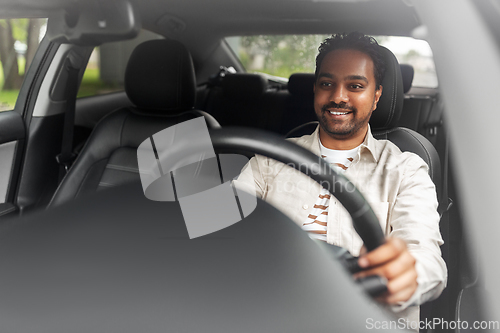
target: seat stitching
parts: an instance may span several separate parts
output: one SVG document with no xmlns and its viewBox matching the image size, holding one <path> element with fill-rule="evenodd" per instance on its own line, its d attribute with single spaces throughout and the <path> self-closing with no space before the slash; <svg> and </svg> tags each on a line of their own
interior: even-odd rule
<svg viewBox="0 0 500 333">
<path fill-rule="evenodd" d="M 100 182 L 98 186 L 101 186 L 110 188 L 118 186 L 119 185 L 104 182 Z"/>
<path fill-rule="evenodd" d="M 391 97 L 391 102 L 390 113 L 385 126 L 389 126 L 395 112 L 395 101 L 397 100 L 396 95 L 397 97 L 397 78 L 395 74 L 393 80 L 392 84 L 393 90 Z M 396 73 L 397 73 L 397 69 L 394 67 L 396 66 L 393 62 L 393 66 L 394 68 Z"/>
<path fill-rule="evenodd" d="M 110 169 L 122 171 L 134 172 L 135 173 L 140 173 L 139 169 L 130 167 L 123 166 L 111 164 L 109 164 L 105 167 L 108 169 L 108 168 Z"/>
<path fill-rule="evenodd" d="M 122 146 L 123 142 L 122 143 L 123 139 L 124 125 L 126 121 L 129 117 L 131 113 L 129 108 L 127 108 L 127 112 L 128 111 L 122 121 L 121 127 L 120 129 L 120 133 L 119 146 Z"/>
<path fill-rule="evenodd" d="M 178 59 L 178 64 L 177 69 L 178 67 L 177 76 L 177 82 L 181 83 L 177 85 L 176 102 L 177 107 L 180 107 L 180 103 L 182 91 L 182 83 L 183 85 L 182 78 L 182 74 L 181 76 L 182 68 L 182 60 L 183 60 L 181 56 L 179 56 Z"/>
</svg>

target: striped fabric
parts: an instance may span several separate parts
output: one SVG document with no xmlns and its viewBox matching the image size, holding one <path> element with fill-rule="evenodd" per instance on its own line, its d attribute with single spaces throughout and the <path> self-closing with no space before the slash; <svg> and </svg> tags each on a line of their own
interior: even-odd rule
<svg viewBox="0 0 500 333">
<path fill-rule="evenodd" d="M 327 228 L 328 212 L 331 194 L 325 189 L 323 187 L 316 202 L 306 220 L 302 225 L 302 229 L 308 232 L 311 238 L 327 242 Z M 359 150 L 359 146 L 351 150 L 332 150 L 325 147 L 320 142 L 321 156 L 323 158 L 334 167 L 335 170 L 340 173 L 345 171 L 351 164 Z"/>
</svg>

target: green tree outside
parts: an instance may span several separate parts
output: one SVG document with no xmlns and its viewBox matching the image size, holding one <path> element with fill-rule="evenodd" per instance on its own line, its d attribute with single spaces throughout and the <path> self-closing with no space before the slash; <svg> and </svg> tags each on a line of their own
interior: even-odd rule
<svg viewBox="0 0 500 333">
<path fill-rule="evenodd" d="M 315 64 L 315 59 L 319 45 L 328 35 L 278 35 L 274 36 L 250 36 L 240 37 L 238 54 L 243 66 L 250 72 L 261 72 L 276 76 L 288 78 L 292 73 L 303 72 L 314 72 Z"/>
<path fill-rule="evenodd" d="M 12 109 L 14 107 L 25 73 L 30 65 L 40 41 L 41 34 L 44 30 L 46 23 L 46 19 L 5 19 L 0 21 L 0 111 Z"/>
</svg>

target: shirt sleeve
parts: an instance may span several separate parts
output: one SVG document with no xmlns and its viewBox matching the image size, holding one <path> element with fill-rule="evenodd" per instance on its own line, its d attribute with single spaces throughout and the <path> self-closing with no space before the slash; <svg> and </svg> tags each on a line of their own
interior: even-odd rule
<svg viewBox="0 0 500 333">
<path fill-rule="evenodd" d="M 416 266 L 418 287 L 410 299 L 403 303 L 393 306 L 394 311 L 401 311 L 412 305 L 418 305 L 438 297 L 446 286 L 447 280 L 447 270 L 446 265 L 441 255 L 440 247 L 443 243 L 439 227 L 440 216 L 437 211 L 438 204 L 435 187 L 428 173 L 428 166 L 421 158 L 415 157 L 407 164 L 400 186 L 396 200 L 391 211 L 390 222 L 392 230 L 389 236 L 401 238 L 406 242 L 409 251 L 416 260 Z"/>
<path fill-rule="evenodd" d="M 254 193 L 259 198 L 264 199 L 266 191 L 266 186 L 264 173 L 262 171 L 265 167 L 267 158 L 257 155 L 252 157 L 248 163 L 244 166 L 240 174 L 237 179 L 233 181 L 233 185 L 238 189 L 244 190 L 249 193 Z"/>
</svg>

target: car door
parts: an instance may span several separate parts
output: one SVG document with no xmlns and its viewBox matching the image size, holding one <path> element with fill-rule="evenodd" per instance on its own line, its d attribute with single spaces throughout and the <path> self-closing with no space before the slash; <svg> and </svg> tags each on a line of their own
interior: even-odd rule
<svg viewBox="0 0 500 333">
<path fill-rule="evenodd" d="M 0 218 L 11 215 L 21 214 L 46 207 L 58 185 L 59 180 L 64 174 L 64 169 L 56 160 L 57 155 L 61 153 L 64 128 L 65 116 L 70 101 L 68 85 L 70 72 L 76 70 L 79 75 L 73 81 L 77 84 L 90 54 L 91 48 L 55 42 L 48 35 L 41 39 L 30 65 L 23 75 L 24 79 L 17 93 L 17 98 L 12 109 L 0 112 Z M 5 96 L 11 91 L 2 92 Z"/>
<path fill-rule="evenodd" d="M 32 105 L 33 96 L 36 96 L 36 83 L 43 70 L 42 64 L 47 60 L 46 55 L 49 49 L 49 42 L 41 39 L 45 34 L 47 20 L 42 18 L 28 19 L 17 17 L 13 18 L 0 20 L 0 37 L 3 41 L 0 46 L 0 61 L 2 72 L 0 78 L 1 87 L 0 94 L 0 218 L 18 212 L 17 198 L 18 190 L 28 135 L 30 109 Z"/>
</svg>

